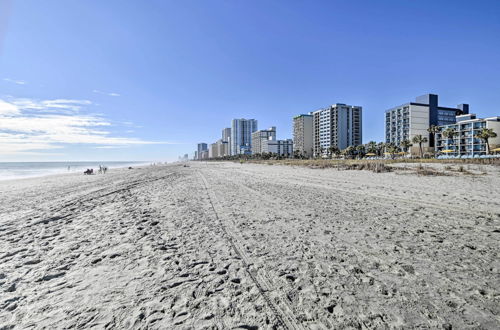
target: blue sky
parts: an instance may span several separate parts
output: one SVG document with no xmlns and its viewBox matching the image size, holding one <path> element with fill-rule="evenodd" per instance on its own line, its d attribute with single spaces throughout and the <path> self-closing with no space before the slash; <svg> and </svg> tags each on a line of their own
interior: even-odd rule
<svg viewBox="0 0 500 330">
<path fill-rule="evenodd" d="M 363 106 L 363 141 L 384 139 L 383 113 L 385 109 L 413 100 L 416 96 L 430 92 L 440 94 L 440 104 L 449 106 L 467 102 L 478 116 L 500 116 L 500 1 L 334 1 L 279 1 L 205 0 L 201 1 L 49 0 L 0 0 L 0 161 L 97 160 L 174 160 L 179 155 L 193 152 L 197 142 L 214 142 L 232 118 L 258 118 L 260 128 L 277 126 L 278 138 L 291 138 L 292 116 L 335 103 L 344 103 Z"/>
</svg>

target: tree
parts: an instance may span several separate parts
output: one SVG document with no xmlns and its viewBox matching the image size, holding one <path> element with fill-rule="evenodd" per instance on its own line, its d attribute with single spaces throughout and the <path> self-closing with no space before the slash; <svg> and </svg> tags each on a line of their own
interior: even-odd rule
<svg viewBox="0 0 500 330">
<path fill-rule="evenodd" d="M 348 158 L 349 158 L 354 154 L 355 150 L 356 149 L 352 146 L 350 146 L 348 147 L 344 149 L 343 149 L 341 153 Z"/>
<path fill-rule="evenodd" d="M 318 158 L 322 158 L 324 150 L 324 148 L 320 146 L 318 150 L 318 154 L 316 155 Z"/>
<path fill-rule="evenodd" d="M 394 159 L 397 152 L 399 152 L 399 148 L 394 144 L 393 143 L 389 143 L 385 145 L 386 147 L 387 152 L 391 154 L 391 159 Z"/>
<path fill-rule="evenodd" d="M 400 144 L 403 149 L 404 152 L 408 152 L 409 148 L 413 145 L 409 140 L 403 140 Z"/>
<path fill-rule="evenodd" d="M 363 157 L 365 153 L 365 146 L 363 145 L 359 145 L 355 147 L 356 152 L 358 157 L 359 158 Z"/>
<path fill-rule="evenodd" d="M 475 137 L 480 139 L 484 141 L 485 142 L 487 147 L 486 152 L 488 155 L 490 152 L 490 150 L 489 139 L 497 137 L 497 133 L 494 132 L 493 129 L 483 128 Z"/>
<path fill-rule="evenodd" d="M 453 128 L 449 128 L 451 127 L 447 128 L 442 132 L 442 134 L 446 139 L 447 137 L 447 149 L 449 149 L 449 141 L 454 139 L 453 138 L 459 133 Z"/>
<path fill-rule="evenodd" d="M 436 134 L 440 131 L 439 127 L 435 125 L 431 125 L 427 130 L 429 133 L 433 135 L 434 145 L 434 156 L 436 156 L 437 150 L 437 143 Z"/>
<path fill-rule="evenodd" d="M 423 153 L 422 144 L 428 142 L 428 140 L 427 138 L 422 136 L 423 135 L 415 135 L 412 140 L 412 142 L 418 144 L 419 146 L 420 154 L 420 158 L 424 157 L 423 156 Z"/>
<path fill-rule="evenodd" d="M 382 157 L 385 151 L 386 145 L 387 144 L 383 142 L 379 142 L 377 145 L 377 152 L 378 156 Z"/>
<path fill-rule="evenodd" d="M 335 146 L 330 146 L 328 149 L 330 157 L 331 158 L 333 158 L 334 153 L 336 156 L 339 152 L 339 148 Z"/>
<path fill-rule="evenodd" d="M 365 148 L 368 153 L 372 153 L 376 154 L 378 150 L 377 149 L 377 143 L 375 141 L 371 141 L 366 144 Z"/>
</svg>

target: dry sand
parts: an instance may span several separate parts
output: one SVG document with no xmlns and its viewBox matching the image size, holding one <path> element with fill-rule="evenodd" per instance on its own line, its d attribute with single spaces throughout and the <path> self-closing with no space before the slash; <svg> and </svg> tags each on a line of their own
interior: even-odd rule
<svg viewBox="0 0 500 330">
<path fill-rule="evenodd" d="M 228 163 L 190 163 L 190 168 L 177 165 L 112 171 L 105 175 L 86 176 L 68 175 L 0 182 L 0 329 L 21 328 L 179 328 L 250 329 L 283 328 L 294 329 L 351 328 L 355 329 L 390 328 L 500 329 L 500 174 L 497 167 L 480 169 L 481 175 L 419 176 L 407 171 L 378 174 L 366 171 L 344 171 Z"/>
</svg>

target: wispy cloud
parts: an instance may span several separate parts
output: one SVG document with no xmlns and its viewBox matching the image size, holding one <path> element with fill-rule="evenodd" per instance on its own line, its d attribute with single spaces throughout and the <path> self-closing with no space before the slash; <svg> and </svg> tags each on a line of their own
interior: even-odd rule
<svg viewBox="0 0 500 330">
<path fill-rule="evenodd" d="M 7 78 L 3 78 L 3 80 L 9 82 L 14 83 L 20 85 L 24 85 L 28 82 L 22 80 L 18 80 Z"/>
<path fill-rule="evenodd" d="M 118 93 L 110 92 L 104 92 L 99 90 L 95 90 L 94 88 L 93 93 L 95 93 L 103 95 L 111 96 L 115 97 L 122 96 Z"/>
<path fill-rule="evenodd" d="M 40 112 L 62 113 L 75 112 L 79 111 L 83 106 L 87 106 L 92 104 L 92 102 L 88 100 L 57 99 L 49 100 L 37 100 L 22 98 L 18 99 L 14 99 L 9 103 L 21 109 L 26 110 L 36 110 Z"/>
<path fill-rule="evenodd" d="M 124 146 L 98 146 L 94 148 L 98 149 L 113 149 L 124 148 Z"/>
<path fill-rule="evenodd" d="M 102 115 L 82 113 L 83 107 L 92 105 L 92 101 L 82 100 L 56 99 L 52 100 L 17 99 L 0 100 L 0 154 L 15 154 L 54 149 L 62 149 L 65 145 L 78 144 L 87 144 L 102 148 L 125 147 L 134 145 L 157 144 L 170 144 L 165 142 L 148 141 L 137 138 L 124 137 L 116 136 L 109 131 L 113 125 L 111 121 L 107 119 Z"/>
</svg>

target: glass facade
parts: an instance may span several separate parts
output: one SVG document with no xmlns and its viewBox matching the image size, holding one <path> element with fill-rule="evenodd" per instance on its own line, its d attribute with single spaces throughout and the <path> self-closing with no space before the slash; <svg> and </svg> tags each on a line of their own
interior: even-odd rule
<svg viewBox="0 0 500 330">
<path fill-rule="evenodd" d="M 257 120 L 253 119 L 233 119 L 232 123 L 231 132 L 231 155 L 244 154 L 251 154 L 251 136 L 253 132 L 257 131 Z"/>
</svg>

